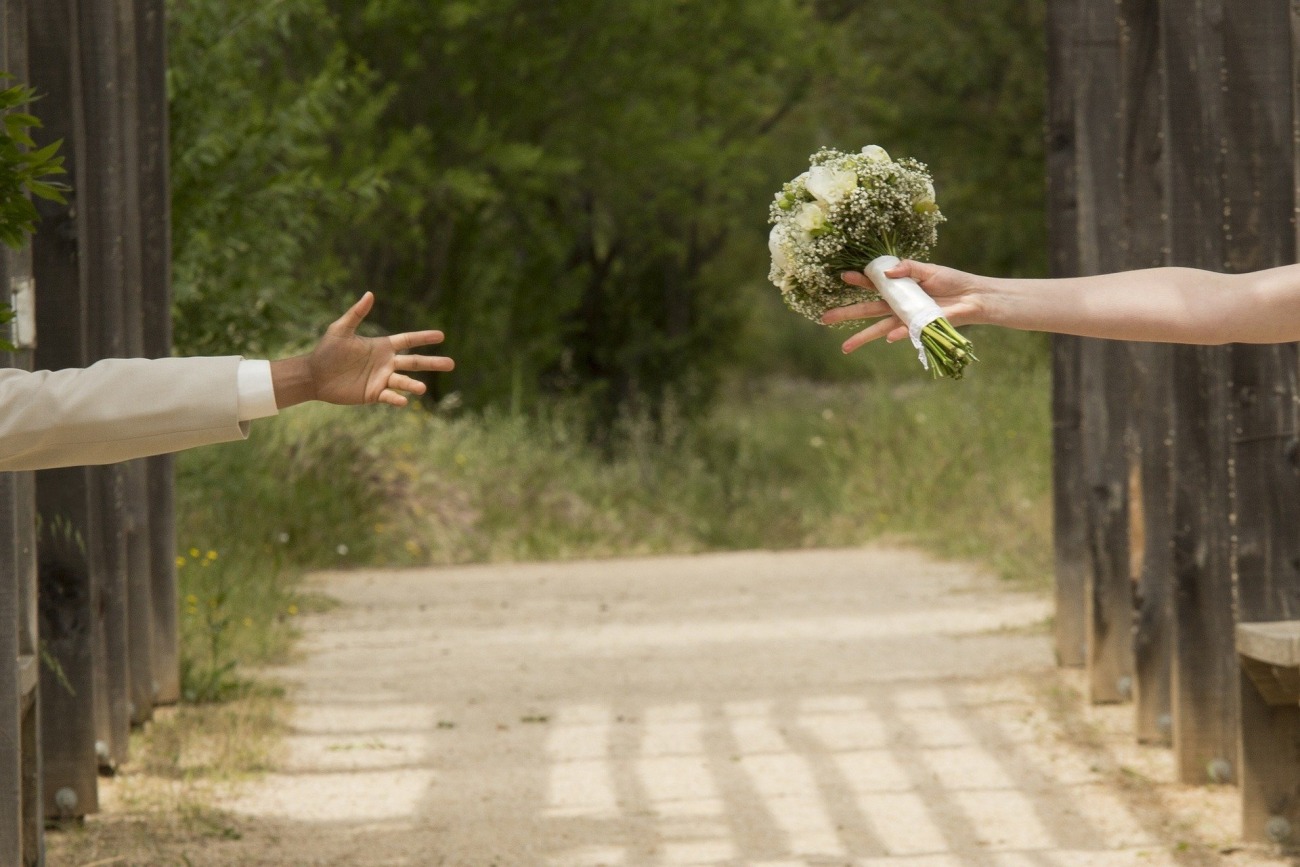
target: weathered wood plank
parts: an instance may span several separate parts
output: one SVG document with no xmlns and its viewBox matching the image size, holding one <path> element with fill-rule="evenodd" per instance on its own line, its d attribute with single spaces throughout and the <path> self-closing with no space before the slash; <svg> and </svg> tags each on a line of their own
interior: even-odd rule
<svg viewBox="0 0 1300 867">
<path fill-rule="evenodd" d="M 6 858 L 17 855 L 13 863 L 36 865 L 43 861 L 43 816 L 41 805 L 38 693 L 32 663 L 38 642 L 36 627 L 36 564 L 35 537 L 36 515 L 34 479 L 30 473 L 5 475 L 4 494 L 6 515 L 0 518 L 0 535 L 4 536 L 0 560 L 0 581 L 4 586 L 1 622 L 6 632 L 2 658 L 7 658 L 2 703 L 5 708 L 5 729 L 16 715 L 16 727 L 5 732 L 3 753 L 6 815 L 16 819 L 18 851 L 11 850 L 7 839 L 1 850 Z M 4 0 L 3 9 L 3 68 L 18 81 L 28 82 L 27 0 Z M 7 298 L 23 287 L 30 292 L 32 268 L 30 248 L 4 251 L 0 277 L 0 290 Z M 31 369 L 35 336 L 32 321 L 24 322 L 21 308 L 11 338 L 19 350 L 0 360 L 3 365 Z M 8 796 L 15 786 L 18 797 L 10 804 Z M 13 827 L 6 819 L 5 837 Z"/>
<path fill-rule="evenodd" d="M 1173 735 L 1179 775 L 1183 782 L 1206 782 L 1212 767 L 1216 779 L 1232 779 L 1239 726 L 1235 704 L 1222 698 L 1237 694 L 1239 677 L 1232 641 L 1232 566 L 1230 548 L 1227 422 L 1228 347 L 1182 347 L 1174 348 L 1173 417 L 1174 436 L 1173 561 L 1174 659 L 1172 693 Z M 1163 0 L 1161 21 L 1165 77 L 1165 123 L 1168 152 L 1168 232 L 1171 264 L 1220 270 L 1223 264 L 1221 131 L 1223 126 L 1222 51 L 1214 23 L 1224 18 L 1223 0 Z"/>
<path fill-rule="evenodd" d="M 123 131 L 117 0 L 81 0 L 79 23 L 84 122 L 87 130 L 81 212 L 86 226 L 85 244 L 81 251 L 91 274 L 91 360 L 130 355 L 125 310 L 126 237 L 123 230 L 121 209 L 124 192 L 125 150 Z M 96 668 L 105 688 L 97 696 L 99 737 L 105 744 L 107 765 L 123 763 L 128 755 L 131 712 L 130 679 L 127 509 L 130 475 L 124 464 L 91 469 L 102 525 L 90 561 L 93 568 L 101 569 L 98 641 L 104 655 L 103 665 Z"/>
<path fill-rule="evenodd" d="M 1237 650 L 1240 655 L 1272 666 L 1289 667 L 1300 667 L 1300 619 L 1268 622 L 1238 623 L 1235 634 Z"/>
<path fill-rule="evenodd" d="M 37 617 L 36 489 L 32 472 L 13 475 L 14 505 L 14 526 L 13 553 L 18 594 L 16 636 L 18 655 L 15 661 L 20 699 L 18 706 L 21 803 L 19 807 L 22 843 L 21 863 L 29 867 L 44 861 L 44 819 L 41 769 L 39 692 L 35 662 L 39 645 Z M 29 81 L 28 0 L 6 0 L 5 45 L 5 69 L 18 80 Z M 33 287 L 32 254 L 29 245 L 20 249 L 5 251 L 3 285 L 13 293 L 20 287 Z M 39 336 L 35 329 L 25 325 L 14 334 L 18 351 L 13 361 L 19 366 L 32 369 L 34 345 Z"/>
<path fill-rule="evenodd" d="M 57 663 L 61 678 L 46 668 L 41 671 L 40 714 L 46 815 L 84 815 L 97 810 L 94 710 L 93 644 L 96 594 L 85 551 L 96 532 L 89 474 L 82 468 L 37 473 L 37 498 L 43 531 L 39 544 L 40 580 L 40 633 L 48 653 Z M 41 368 L 81 367 L 89 361 L 86 350 L 89 315 L 86 264 L 77 254 L 84 227 L 80 219 L 84 147 L 76 1 L 31 3 L 28 10 L 32 76 L 41 82 L 44 129 L 35 132 L 39 143 L 63 139 L 62 151 L 72 189 L 67 206 L 38 201 L 42 219 L 33 243 L 33 267 L 38 285 L 37 324 L 41 338 L 36 360 Z"/>
<path fill-rule="evenodd" d="M 1132 372 L 1128 394 L 1128 472 L 1129 576 L 1135 583 L 1134 680 L 1135 726 L 1139 742 L 1164 743 L 1171 741 L 1170 674 L 1172 662 L 1170 585 L 1172 525 L 1170 461 L 1171 427 L 1170 404 L 1171 349 L 1165 344 L 1129 343 L 1128 348 Z M 1167 263 L 1164 222 L 1165 187 L 1162 72 L 1159 0 L 1120 0 L 1117 7 L 1120 40 L 1121 190 L 1124 230 L 1120 240 L 1124 269 L 1154 268 Z"/>
<path fill-rule="evenodd" d="M 1295 63 L 1290 42 L 1291 13 L 1286 4 L 1250 4 L 1236 8 L 1221 22 L 1226 93 L 1222 142 L 1228 156 L 1224 168 L 1225 268 L 1232 272 L 1252 271 L 1295 262 L 1295 159 L 1293 95 Z M 1300 355 L 1295 344 L 1236 347 L 1231 355 L 1233 492 L 1237 615 L 1240 621 L 1291 619 L 1300 616 L 1300 539 L 1294 528 L 1300 508 L 1300 467 L 1297 463 L 1300 383 Z M 1240 760 L 1243 807 L 1243 835 L 1250 840 L 1276 839 L 1281 824 L 1300 830 L 1300 707 L 1271 707 L 1259 697 L 1250 678 L 1241 678 L 1242 734 Z"/>
<path fill-rule="evenodd" d="M 138 357 L 145 353 L 142 290 L 142 240 L 139 161 L 139 124 L 138 101 L 139 69 L 136 42 L 135 0 L 116 0 L 118 81 L 117 112 L 121 124 L 122 156 L 121 186 L 117 217 L 122 238 L 122 324 L 127 355 Z M 123 511 L 127 591 L 127 631 L 129 716 L 132 724 L 141 724 L 152 717 L 154 684 L 153 669 L 151 542 L 149 529 L 148 466 L 142 459 L 125 464 Z"/>
<path fill-rule="evenodd" d="M 1128 395 L 1133 373 L 1126 345 L 1115 341 L 1085 340 L 1081 350 L 1082 440 L 1090 564 L 1087 625 L 1089 698 L 1094 702 L 1126 701 L 1131 697 L 1133 669 L 1133 602 L 1128 539 Z M 1081 272 L 1093 274 L 1119 270 L 1124 264 L 1121 110 L 1120 33 L 1114 4 L 1084 3 L 1077 31 L 1077 164 Z"/>
<path fill-rule="evenodd" d="M 1083 667 L 1086 663 L 1086 595 L 1089 570 L 1082 458 L 1079 368 L 1080 340 L 1072 336 L 1058 335 L 1052 337 L 1053 499 L 1054 530 L 1055 646 L 1057 660 L 1060 665 Z M 1076 136 L 1075 63 L 1073 43 L 1080 13 L 1080 0 L 1049 0 L 1047 11 L 1048 66 L 1047 161 L 1048 226 L 1052 275 L 1060 278 L 1079 275 L 1079 245 Z"/>
<path fill-rule="evenodd" d="M 170 357 L 172 350 L 171 286 L 171 250 L 168 111 L 166 89 L 166 29 L 164 0 L 141 0 L 137 5 L 138 102 L 139 106 L 139 179 L 141 226 L 141 276 L 143 336 L 143 353 L 148 357 Z M 180 699 L 178 602 L 175 551 L 174 458 L 169 455 L 148 460 L 148 487 L 152 621 L 153 703 L 174 703 Z"/>
<path fill-rule="evenodd" d="M 22 746 L 20 713 L 21 691 L 16 664 L 0 665 L 0 863 L 20 863 L 23 839 L 21 818 L 22 790 Z M 13 475 L 0 473 L 0 661 L 17 660 L 19 611 L 18 568 L 15 547 L 17 528 L 15 481 Z M 12 364 L 9 355 L 0 353 L 0 366 Z"/>
<path fill-rule="evenodd" d="M 1132 352 L 1138 386 L 1134 391 L 1132 416 L 1137 447 L 1131 492 L 1131 525 L 1141 529 L 1132 533 L 1135 557 L 1136 594 L 1135 667 L 1135 727 L 1138 740 L 1145 743 L 1172 744 L 1173 590 L 1173 475 L 1172 471 L 1173 421 L 1172 396 L 1173 348 L 1158 344 L 1136 345 Z"/>
</svg>

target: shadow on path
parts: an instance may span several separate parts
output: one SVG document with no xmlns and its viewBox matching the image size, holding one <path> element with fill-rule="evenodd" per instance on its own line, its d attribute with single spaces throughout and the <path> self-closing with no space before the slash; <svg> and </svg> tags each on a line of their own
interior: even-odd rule
<svg viewBox="0 0 1300 867">
<path fill-rule="evenodd" d="M 1009 591 L 960 565 L 938 563 L 905 550 L 877 548 L 321 575 L 319 587 L 345 603 L 337 611 L 309 618 L 302 662 L 279 673 L 293 685 L 298 708 L 284 766 L 227 805 L 277 846 L 274 858 L 241 842 L 224 843 L 242 864 L 415 865 L 528 865 L 638 867 L 849 865 L 1053 867 L 1219 863 L 1171 838 L 1171 817 L 1134 802 L 1043 702 L 1039 686 L 1055 677 L 1045 625 L 1051 609 L 1045 597 Z"/>
</svg>

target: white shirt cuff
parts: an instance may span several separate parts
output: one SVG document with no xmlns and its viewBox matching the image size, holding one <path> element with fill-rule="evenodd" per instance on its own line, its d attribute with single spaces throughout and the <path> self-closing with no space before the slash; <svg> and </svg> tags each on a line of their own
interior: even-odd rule
<svg viewBox="0 0 1300 867">
<path fill-rule="evenodd" d="M 256 360 L 241 359 L 237 368 L 238 409 L 239 421 L 243 422 L 279 414 L 275 398 L 270 362 L 266 360 Z"/>
</svg>

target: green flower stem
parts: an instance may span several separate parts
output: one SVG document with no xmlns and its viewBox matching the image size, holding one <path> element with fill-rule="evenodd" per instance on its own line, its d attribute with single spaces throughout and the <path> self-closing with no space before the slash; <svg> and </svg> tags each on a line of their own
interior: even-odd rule
<svg viewBox="0 0 1300 867">
<path fill-rule="evenodd" d="M 978 360 L 973 351 L 973 344 L 959 332 L 944 318 L 939 318 L 921 330 L 921 340 L 932 374 L 936 378 L 946 376 L 955 380 L 961 379 L 965 368 L 970 362 Z"/>
</svg>

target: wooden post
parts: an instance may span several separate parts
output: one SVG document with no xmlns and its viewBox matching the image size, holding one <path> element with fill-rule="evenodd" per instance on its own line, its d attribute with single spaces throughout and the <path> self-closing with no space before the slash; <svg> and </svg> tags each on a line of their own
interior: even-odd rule
<svg viewBox="0 0 1300 867">
<path fill-rule="evenodd" d="M 1171 349 L 1167 345 L 1136 343 L 1127 345 L 1132 374 L 1128 399 L 1128 503 L 1129 579 L 1135 583 L 1134 684 L 1136 735 L 1141 742 L 1162 743 L 1172 739 L 1169 706 L 1171 654 L 1170 557 L 1172 539 L 1169 466 Z M 1159 0 L 1119 0 L 1121 100 L 1121 167 L 1124 228 L 1121 246 L 1124 269 L 1154 268 L 1166 263 L 1164 220 L 1165 190 L 1162 72 L 1160 55 Z"/>
<path fill-rule="evenodd" d="M 1087 535 L 1091 563 L 1087 618 L 1089 691 L 1092 702 L 1113 702 L 1131 699 L 1133 670 L 1133 603 L 1128 544 L 1128 394 L 1133 372 L 1126 345 L 1115 341 L 1087 340 L 1082 345 L 1080 368 L 1082 419 L 1082 449 L 1087 510 Z M 1076 32 L 1077 165 L 1081 272 L 1093 274 L 1117 270 L 1123 265 L 1123 220 L 1121 170 L 1121 124 L 1120 33 L 1114 4 L 1086 2 Z"/>
<path fill-rule="evenodd" d="M 80 42 L 84 116 L 87 130 L 82 203 L 87 242 L 81 253 L 89 266 L 92 312 L 92 359 L 129 356 L 125 301 L 126 242 L 122 224 L 125 154 L 117 0 L 81 0 Z M 102 702 L 98 703 L 99 730 L 106 747 L 105 763 L 111 767 L 127 760 L 131 714 L 130 681 L 127 506 L 131 483 L 128 467 L 120 464 L 91 469 L 102 519 L 98 549 L 91 552 L 91 565 L 102 568 L 99 637 L 104 654 Z"/>
<path fill-rule="evenodd" d="M 58 671 L 42 665 L 40 700 L 44 765 L 45 813 L 52 817 L 85 815 L 97 811 L 94 705 L 94 625 L 98 595 L 86 551 L 95 544 L 98 528 L 89 472 L 82 467 L 37 473 L 37 498 L 43 526 L 39 542 L 41 638 Z M 89 320 L 87 263 L 77 255 L 85 233 L 81 192 L 84 186 L 83 158 L 85 150 L 76 0 L 29 4 L 29 30 L 32 78 L 40 82 L 44 128 L 35 132 L 39 144 L 61 139 L 71 189 L 66 206 L 38 200 L 42 219 L 33 243 L 33 269 L 39 289 L 36 320 L 41 338 L 37 353 L 38 366 L 49 369 L 84 366 L 89 360 L 87 349 Z"/>
<path fill-rule="evenodd" d="M 171 256 L 169 158 L 166 83 L 165 0 L 140 0 L 137 7 L 138 102 L 139 106 L 139 169 L 143 353 L 148 357 L 170 357 L 172 349 L 171 287 L 170 274 Z M 153 700 L 155 704 L 174 703 L 180 699 L 174 487 L 174 457 L 167 455 L 148 460 L 148 487 L 152 621 L 152 652 Z"/>
<path fill-rule="evenodd" d="M 1228 348 L 1180 346 L 1174 349 L 1173 412 L 1173 476 L 1174 656 L 1171 701 L 1174 744 L 1180 780 L 1191 783 L 1233 780 L 1239 727 L 1235 703 L 1223 699 L 1238 693 L 1238 672 L 1233 639 L 1233 602 L 1227 429 Z M 1224 106 L 1221 45 L 1215 30 L 1226 16 L 1223 0 L 1163 0 L 1161 24 L 1165 75 L 1169 252 L 1171 264 L 1219 270 L 1224 266 L 1222 133 Z"/>
<path fill-rule="evenodd" d="M 7 818 L 0 830 L 0 851 L 8 864 L 37 865 L 43 862 L 43 824 L 40 741 L 36 567 L 36 506 L 34 480 L 32 473 L 0 474 L 0 622 L 4 630 L 2 658 L 7 662 L 0 677 L 0 704 L 5 710 L 0 732 L 0 779 L 4 786 L 2 800 Z M 5 249 L 0 274 L 0 294 L 24 300 L 14 305 L 19 314 L 9 337 L 18 350 L 0 359 L 2 365 L 31 369 L 35 342 L 31 249 L 26 247 L 17 251 Z M 3 7 L 3 67 L 19 82 L 28 82 L 27 0 L 5 0 Z"/>
<path fill-rule="evenodd" d="M 1131 490 L 1130 524 L 1134 529 L 1137 622 L 1135 634 L 1135 729 L 1139 742 L 1172 745 L 1173 587 L 1173 476 L 1172 472 L 1174 348 L 1164 344 L 1135 345 L 1132 355 L 1137 373 L 1133 409 L 1137 447 L 1132 477 L 1137 490 Z"/>
<path fill-rule="evenodd" d="M 8 663 L 0 667 L 0 743 L 0 863 L 19 864 L 23 841 L 22 812 L 22 759 L 21 710 L 22 698 L 17 661 L 19 654 L 18 626 L 20 617 L 18 584 L 19 572 L 14 543 L 17 535 L 17 496 L 14 474 L 0 474 L 0 658 Z M 0 354 L 0 364 L 10 365 L 14 360 L 7 354 Z"/>
<path fill-rule="evenodd" d="M 1085 493 L 1082 473 L 1080 395 L 1080 340 L 1074 337 L 1059 335 L 1052 337 L 1053 494 L 1055 575 L 1055 650 L 1060 665 L 1083 667 L 1086 663 L 1086 594 L 1089 565 L 1086 538 Z M 1079 242 L 1076 167 L 1076 125 L 1075 76 L 1073 42 L 1080 13 L 1080 0 L 1048 0 L 1047 17 L 1049 98 L 1047 131 L 1048 213 L 1052 276 L 1060 277 L 1079 275 Z"/>
<path fill-rule="evenodd" d="M 135 0 L 116 0 L 118 80 L 118 115 L 122 129 L 121 194 L 117 216 L 122 237 L 122 327 L 127 355 L 134 357 L 145 355 L 141 280 L 142 270 L 142 241 L 139 160 L 138 63 L 136 45 Z M 153 656 L 151 547 L 148 499 L 148 465 L 143 459 L 124 464 L 123 520 L 127 589 L 127 631 L 129 716 L 132 724 L 141 724 L 152 717 L 154 682 L 152 667 Z"/>
<path fill-rule="evenodd" d="M 1290 37 L 1293 12 L 1286 4 L 1248 4 L 1234 9 L 1221 23 L 1226 91 L 1222 136 L 1227 155 L 1224 168 L 1225 269 L 1234 272 L 1252 271 L 1295 262 L 1296 150 L 1293 104 L 1295 63 Z M 1300 358 L 1296 344 L 1236 347 L 1231 355 L 1233 491 L 1238 619 L 1242 622 L 1286 620 L 1300 618 L 1300 540 L 1294 523 L 1300 510 L 1300 414 L 1297 410 Z M 1243 799 L 1243 836 L 1249 840 L 1300 841 L 1300 706 L 1269 707 L 1248 677 L 1242 677 L 1240 762 Z"/>
<path fill-rule="evenodd" d="M 44 861 L 43 833 L 44 819 L 41 774 L 39 687 L 38 683 L 39 643 L 37 620 L 36 503 L 34 474 L 18 473 L 9 475 L 12 498 L 12 576 L 11 589 L 16 589 L 14 617 L 4 617 L 5 629 L 14 628 L 14 638 L 6 640 L 7 649 L 18 651 L 5 656 L 16 664 L 18 729 L 19 800 L 17 804 L 21 842 L 21 864 L 31 867 Z M 28 81 L 27 0 L 5 0 L 5 68 L 20 81 Z M 0 285 L 15 295 L 34 292 L 31 248 L 4 251 L 4 278 Z M 18 350 L 9 360 L 12 365 L 31 369 L 37 337 L 30 322 L 24 324 L 21 310 L 13 338 Z"/>
</svg>

